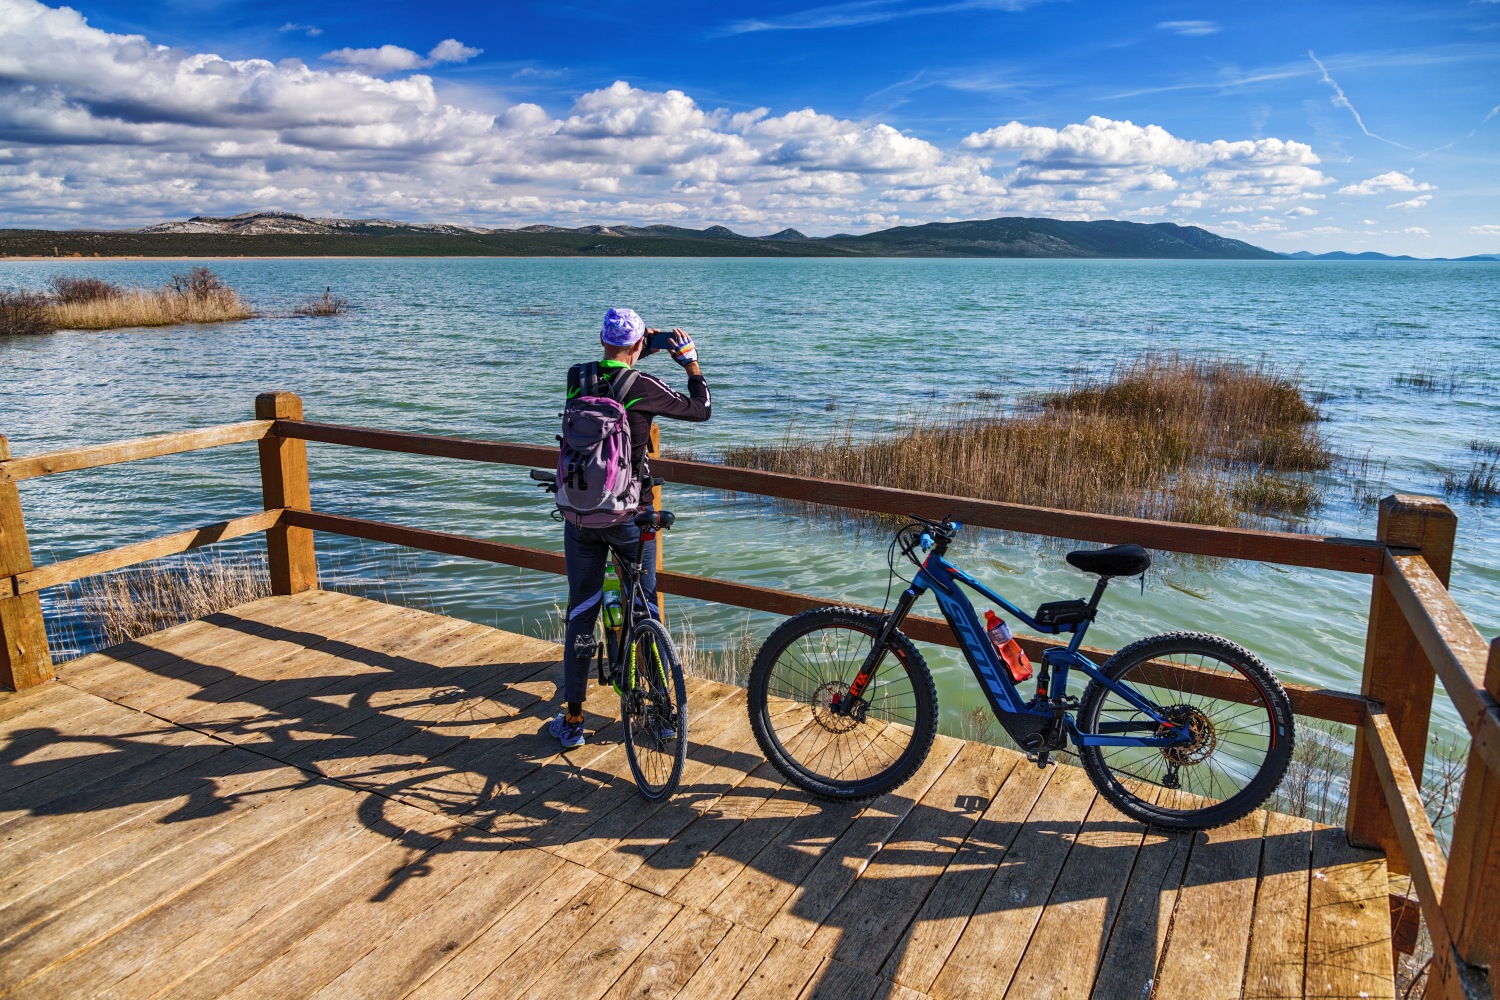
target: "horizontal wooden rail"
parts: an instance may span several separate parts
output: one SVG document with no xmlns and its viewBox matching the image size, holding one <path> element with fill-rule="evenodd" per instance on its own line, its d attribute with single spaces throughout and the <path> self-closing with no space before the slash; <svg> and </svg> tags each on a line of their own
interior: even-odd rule
<svg viewBox="0 0 1500 1000">
<path fill-rule="evenodd" d="M 277 523 L 282 513 L 279 509 L 254 514 L 47 565 L 5 579 L 3 583 L 9 587 L 9 594 L 0 588 L 0 596 L 30 593 L 97 574 L 134 565 L 163 556 L 175 554 L 266 530 Z"/>
<path fill-rule="evenodd" d="M 1423 557 L 1393 552 L 1388 555 L 1383 577 L 1415 636 L 1473 738 L 1473 745 L 1494 774 L 1500 775 L 1500 708 L 1483 687 L 1490 649 Z"/>
<path fill-rule="evenodd" d="M 269 420 L 254 420 L 232 424 L 20 457 L 0 463 L 0 481 L 19 481 L 62 472 L 85 469 L 262 439 L 271 429 L 274 422 Z"/>
<path fill-rule="evenodd" d="M 1446 946 L 1448 939 L 1441 904 L 1442 888 L 1446 879 L 1447 862 L 1425 809 L 1417 783 L 1413 777 L 1393 726 L 1382 704 L 1370 702 L 1366 710 L 1371 735 L 1368 744 L 1394 825 L 1410 870 L 1412 885 L 1416 890 L 1422 912 L 1436 947 L 1439 941 Z"/>
<path fill-rule="evenodd" d="M 900 515 L 912 512 L 953 517 L 973 526 L 1105 543 L 1134 542 L 1153 548 L 1201 555 L 1243 559 L 1374 575 L 1382 572 L 1384 545 L 1369 540 L 1201 526 L 1086 513 L 807 478 L 729 466 L 670 459 L 652 459 L 652 472 L 675 483 L 871 512 Z M 556 461 L 556 448 L 375 430 L 302 421 L 278 420 L 277 433 L 284 437 L 367 448 L 485 462 L 551 467 Z"/>
<path fill-rule="evenodd" d="M 284 524 L 564 575 L 565 559 L 559 553 L 340 515 L 288 509 L 281 515 Z M 836 603 L 879 613 L 878 609 L 791 592 L 666 571 L 658 574 L 658 588 L 663 592 L 709 602 L 788 616 Z M 1287 683 L 1286 688 L 1297 714 L 1357 726 L 1364 717 L 1364 700 L 1358 695 Z M 1159 681 L 1191 681 L 1200 693 L 1246 703 L 1259 696 L 1250 683 L 1171 662 L 1159 661 L 1153 665 Z M 952 647 L 960 645 L 943 619 L 912 615 L 902 628 L 914 640 Z M 1061 644 L 1050 640 L 1021 635 L 1020 640 L 1031 658 L 1039 657 L 1042 650 Z M 1112 651 L 1086 647 L 1080 652 L 1101 664 Z"/>
</svg>

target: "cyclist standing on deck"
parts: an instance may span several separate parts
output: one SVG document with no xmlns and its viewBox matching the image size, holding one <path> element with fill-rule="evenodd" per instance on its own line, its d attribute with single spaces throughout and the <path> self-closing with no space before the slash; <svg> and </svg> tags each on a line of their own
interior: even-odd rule
<svg viewBox="0 0 1500 1000">
<path fill-rule="evenodd" d="M 599 609 L 609 548 L 633 554 L 641 530 L 630 521 L 604 528 L 585 527 L 566 519 L 564 528 L 566 564 L 569 588 L 568 617 L 565 631 L 562 693 L 565 709 L 548 722 L 547 729 L 566 750 L 585 743 L 582 708 L 587 689 L 594 631 Z M 709 389 L 699 367 L 697 351 L 691 337 L 680 329 L 674 329 L 667 350 L 688 375 L 687 396 L 676 392 L 655 376 L 637 372 L 618 402 L 625 408 L 630 433 L 632 474 L 640 483 L 649 483 L 650 472 L 646 453 L 655 416 L 692 421 L 707 421 L 712 413 Z M 639 316 L 630 308 L 612 308 L 606 313 L 600 335 L 604 358 L 597 366 L 575 365 L 568 371 L 567 398 L 571 400 L 589 390 L 599 395 L 610 395 L 612 386 L 623 386 L 640 358 L 655 351 L 648 347 L 649 336 L 659 331 L 647 328 Z M 649 613 L 655 618 L 655 540 L 648 541 L 644 547 L 641 585 L 647 596 Z M 591 374 L 598 379 L 596 388 L 585 385 Z"/>
</svg>

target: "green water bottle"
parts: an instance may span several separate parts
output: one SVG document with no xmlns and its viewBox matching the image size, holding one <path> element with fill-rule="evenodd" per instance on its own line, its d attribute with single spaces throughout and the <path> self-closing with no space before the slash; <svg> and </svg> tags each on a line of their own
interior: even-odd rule
<svg viewBox="0 0 1500 1000">
<path fill-rule="evenodd" d="M 602 591 L 602 610 L 604 626 L 608 629 L 620 629 L 623 625 L 623 609 L 621 595 L 621 583 L 613 565 L 608 565 L 606 571 Z"/>
</svg>

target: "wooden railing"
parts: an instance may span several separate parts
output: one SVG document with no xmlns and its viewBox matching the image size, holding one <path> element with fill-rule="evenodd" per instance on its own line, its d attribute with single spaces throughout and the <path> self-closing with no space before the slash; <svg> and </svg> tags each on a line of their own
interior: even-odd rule
<svg viewBox="0 0 1500 1000">
<path fill-rule="evenodd" d="M 1500 639 L 1487 645 L 1447 592 L 1457 518 L 1447 506 L 1430 498 L 1391 495 L 1381 503 L 1376 540 L 1364 540 L 1157 522 L 826 481 L 659 457 L 652 469 L 669 482 L 876 513 L 935 512 L 980 527 L 1108 543 L 1131 541 L 1162 550 L 1363 574 L 1372 577 L 1372 599 L 1360 693 L 1287 684 L 1296 712 L 1357 727 L 1347 824 L 1350 842 L 1385 850 L 1391 870 L 1409 872 L 1434 948 L 1429 996 L 1492 997 L 1500 990 L 1500 661 Z M 314 532 L 333 533 L 561 574 L 564 557 L 552 552 L 310 509 L 306 441 L 507 465 L 551 467 L 555 448 L 375 430 L 304 421 L 301 400 L 289 392 L 258 396 L 255 421 L 17 458 L 0 439 L 0 683 L 13 691 L 43 683 L 53 675 L 37 592 L 77 579 L 261 531 L 266 532 L 272 591 L 288 595 L 317 587 Z M 43 566 L 33 566 L 16 483 L 34 477 L 254 440 L 259 450 L 264 510 L 195 529 Z M 1446 858 L 1419 796 L 1435 680 L 1441 682 L 1473 740 Z M 828 603 L 830 599 L 662 570 L 659 591 L 786 616 Z M 958 644 L 942 619 L 912 616 L 907 628 L 914 639 L 952 646 Z M 1213 692 L 1228 699 L 1249 700 L 1254 692 L 1224 683 Z M 1022 637 L 1034 657 L 1052 641 Z M 1192 668 L 1164 662 L 1158 669 L 1178 675 Z M 1109 652 L 1091 649 L 1086 653 L 1101 661 Z"/>
</svg>

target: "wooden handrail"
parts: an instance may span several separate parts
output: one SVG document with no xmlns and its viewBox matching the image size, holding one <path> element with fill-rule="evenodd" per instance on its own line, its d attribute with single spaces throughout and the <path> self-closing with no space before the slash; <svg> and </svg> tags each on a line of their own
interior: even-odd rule
<svg viewBox="0 0 1500 1000">
<path fill-rule="evenodd" d="M 1382 705 L 1370 701 L 1367 705 L 1367 722 L 1375 737 L 1368 741 L 1385 796 L 1421 906 L 1422 912 L 1435 942 L 1447 938 L 1442 911 L 1442 888 L 1446 879 L 1447 863 L 1394 729 Z"/>
<path fill-rule="evenodd" d="M 1497 706 L 1483 688 L 1489 651 L 1488 644 L 1477 631 L 1422 555 L 1390 552 L 1383 577 L 1470 733 L 1476 736 L 1488 712 Z M 1500 761 L 1490 764 L 1500 773 Z"/>
<path fill-rule="evenodd" d="M 42 566 L 0 581 L 0 588 L 9 587 L 9 594 L 0 589 L 0 597 L 30 593 L 112 570 L 126 567 L 164 556 L 183 552 L 265 530 L 277 524 L 282 512 L 274 509 L 87 555 Z"/>
<path fill-rule="evenodd" d="M 259 440 L 272 430 L 274 420 L 253 420 L 244 422 L 116 442 L 24 456 L 0 462 L 0 481 L 15 482 L 62 472 L 79 470 L 250 441 Z"/>
<path fill-rule="evenodd" d="M 673 459 L 654 459 L 652 471 L 673 483 L 872 512 L 898 515 L 918 511 L 950 516 L 975 526 L 1063 538 L 1112 543 L 1130 541 L 1154 548 L 1200 555 L 1233 558 L 1375 575 L 1383 570 L 1384 545 L 1368 540 L 1183 524 L 1109 515 L 1093 514 L 808 478 L 745 468 Z M 378 430 L 281 419 L 276 432 L 284 437 L 373 449 L 483 462 L 551 467 L 556 461 L 556 448 Z"/>
<path fill-rule="evenodd" d="M 288 509 L 282 514 L 284 524 L 558 574 L 566 573 L 564 558 L 559 553 L 342 515 Z M 658 576 L 658 590 L 678 596 L 788 616 L 834 603 L 826 598 L 662 570 Z M 1294 684 L 1284 684 L 1297 714 L 1357 726 L 1365 719 L 1365 702 L 1358 695 Z M 1151 666 L 1163 680 L 1191 680 L 1200 693 L 1246 703 L 1259 696 L 1251 684 L 1173 662 L 1159 660 Z M 960 646 L 944 619 L 912 615 L 903 627 L 914 640 L 952 647 Z M 1038 657 L 1043 649 L 1062 645 L 1055 641 L 1028 636 L 1018 636 L 1029 656 Z M 1079 652 L 1101 664 L 1113 651 L 1084 646 Z M 839 600 L 844 605 L 879 612 L 873 608 Z"/>
</svg>

